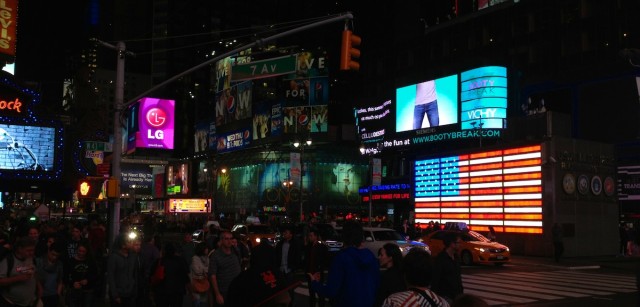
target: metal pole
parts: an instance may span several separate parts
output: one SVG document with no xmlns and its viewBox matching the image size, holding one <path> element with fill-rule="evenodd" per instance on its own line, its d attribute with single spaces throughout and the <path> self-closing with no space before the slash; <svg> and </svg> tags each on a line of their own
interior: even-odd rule
<svg viewBox="0 0 640 307">
<path fill-rule="evenodd" d="M 304 222 L 303 207 L 303 186 L 304 166 L 303 158 L 304 154 L 304 148 L 305 144 L 301 143 L 301 147 L 300 162 L 301 166 L 300 167 L 301 171 L 300 178 L 301 182 L 300 183 L 300 194 L 299 198 L 300 204 L 300 222 Z"/>
<path fill-rule="evenodd" d="M 337 16 L 299 27 L 262 39 L 256 41 L 239 47 L 204 62 L 187 70 L 168 79 L 146 91 L 138 95 L 124 104 L 125 110 L 129 106 L 137 102 L 141 98 L 170 83 L 184 76 L 216 62 L 221 59 L 231 56 L 249 48 L 262 45 L 267 42 L 291 35 L 300 32 L 338 21 L 342 21 L 348 19 L 354 19 L 350 11 Z"/>
<path fill-rule="evenodd" d="M 369 227 L 373 226 L 372 225 L 372 196 L 373 176 L 373 161 L 371 155 L 369 158 L 369 174 L 370 174 L 369 178 L 370 182 L 369 191 Z"/>
</svg>

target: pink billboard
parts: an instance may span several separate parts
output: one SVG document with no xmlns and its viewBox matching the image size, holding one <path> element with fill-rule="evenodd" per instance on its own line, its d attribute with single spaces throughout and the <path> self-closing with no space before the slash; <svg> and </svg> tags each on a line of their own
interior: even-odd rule
<svg viewBox="0 0 640 307">
<path fill-rule="evenodd" d="M 140 103 L 138 115 L 139 129 L 136 133 L 136 148 L 142 148 L 167 149 L 173 149 L 174 147 L 175 100 L 162 99 L 146 97 L 140 100 Z"/>
</svg>

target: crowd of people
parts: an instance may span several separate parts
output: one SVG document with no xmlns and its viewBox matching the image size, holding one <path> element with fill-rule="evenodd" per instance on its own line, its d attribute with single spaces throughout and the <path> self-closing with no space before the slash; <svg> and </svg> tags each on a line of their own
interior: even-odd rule
<svg viewBox="0 0 640 307">
<path fill-rule="evenodd" d="M 303 234 L 296 234 L 294 226 L 281 229 L 282 239 L 273 246 L 266 238 L 254 246 L 239 235 L 210 224 L 202 241 L 194 242 L 188 231 L 183 242 L 163 242 L 155 227 L 145 227 L 144 236 L 130 236 L 126 224 L 108 249 L 106 224 L 96 219 L 88 223 L 65 220 L 54 222 L 38 222 L 24 219 L 9 226 L 10 231 L 0 234 L 0 306 L 38 306 L 53 307 L 62 306 L 81 307 L 107 303 L 112 307 L 154 306 L 181 307 L 189 304 L 195 307 L 228 306 L 294 306 L 300 296 L 294 296 L 294 289 L 306 281 L 309 291 L 308 302 L 299 302 L 305 305 L 316 306 L 485 306 L 461 304 L 460 299 L 464 298 L 459 265 L 455 258 L 458 238 L 454 236 L 445 240 L 446 250 L 433 259 L 426 251 L 413 250 L 403 257 L 398 246 L 391 243 L 381 248 L 377 256 L 363 246 L 363 226 L 356 221 L 348 221 L 343 225 L 342 236 L 345 248 L 332 254 L 322 242 L 319 231 L 310 223 Z"/>
</svg>

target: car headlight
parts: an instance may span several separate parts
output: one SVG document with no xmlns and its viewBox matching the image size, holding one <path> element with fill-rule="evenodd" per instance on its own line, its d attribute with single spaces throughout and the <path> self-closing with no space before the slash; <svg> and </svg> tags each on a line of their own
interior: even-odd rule
<svg viewBox="0 0 640 307">
<path fill-rule="evenodd" d="M 131 240 L 135 240 L 137 237 L 137 233 L 135 231 L 131 231 L 130 233 L 129 231 L 128 238 Z"/>
<path fill-rule="evenodd" d="M 484 248 L 478 248 L 476 247 L 475 249 L 482 253 L 483 253 L 487 250 Z"/>
</svg>

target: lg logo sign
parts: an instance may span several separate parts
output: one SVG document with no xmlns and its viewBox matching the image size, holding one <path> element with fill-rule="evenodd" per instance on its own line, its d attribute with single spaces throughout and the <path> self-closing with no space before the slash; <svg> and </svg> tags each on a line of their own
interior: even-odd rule
<svg viewBox="0 0 640 307">
<path fill-rule="evenodd" d="M 158 129 L 147 129 L 147 135 L 148 139 L 155 139 L 160 140 L 164 139 L 164 131 L 160 129 L 165 123 L 167 119 L 167 116 L 165 111 L 159 108 L 152 108 L 147 111 L 145 118 L 148 124 L 152 127 Z"/>
</svg>

